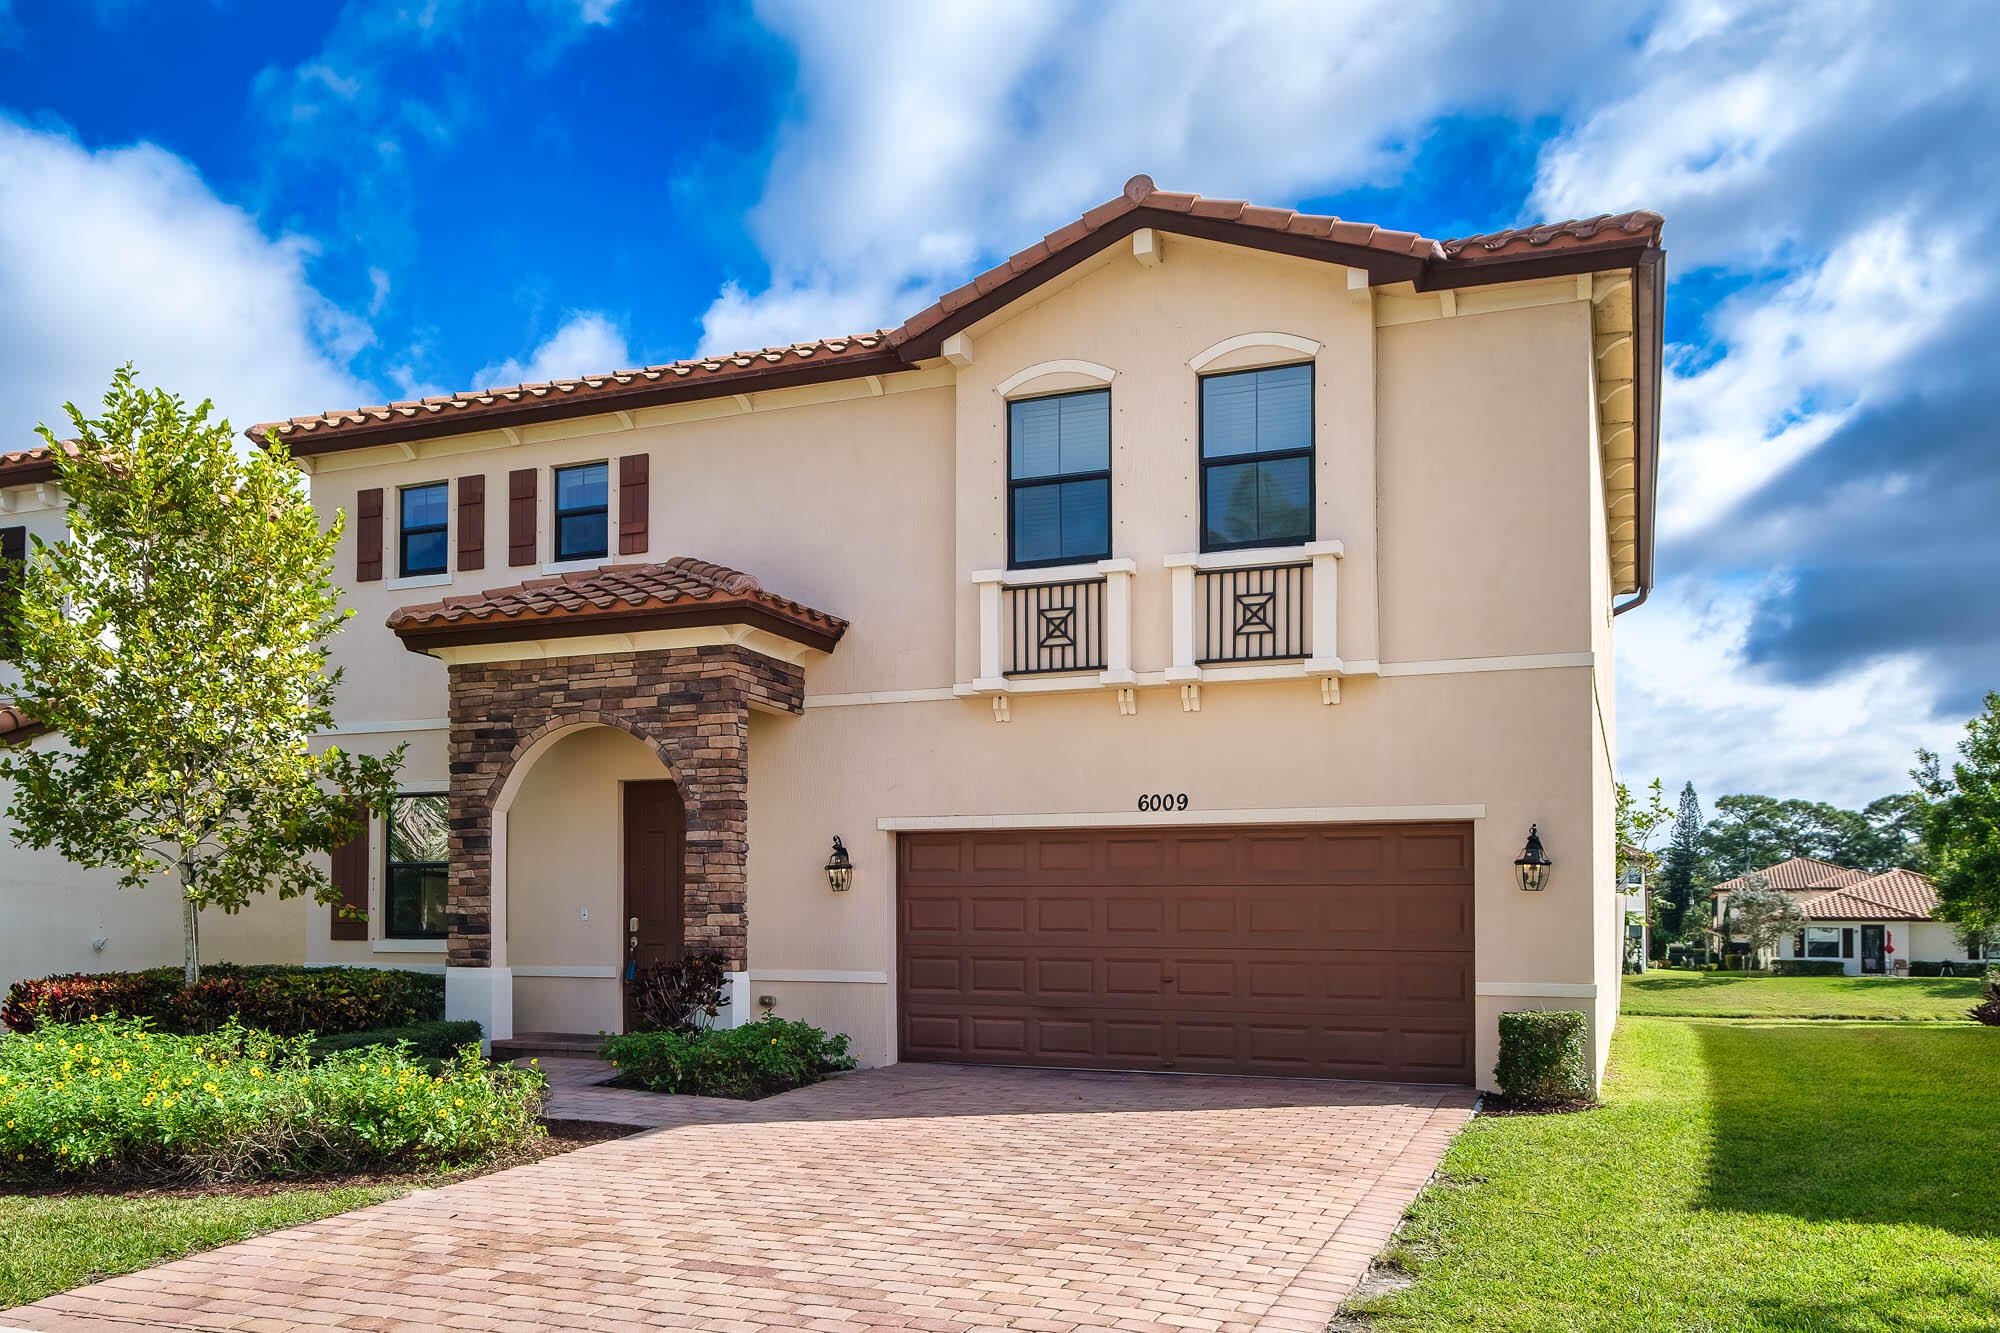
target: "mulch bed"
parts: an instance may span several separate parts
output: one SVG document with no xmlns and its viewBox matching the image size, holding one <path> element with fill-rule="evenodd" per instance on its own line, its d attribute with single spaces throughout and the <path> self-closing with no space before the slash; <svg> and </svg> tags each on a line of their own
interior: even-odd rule
<svg viewBox="0 0 2000 1333">
<path fill-rule="evenodd" d="M 192 1198 L 216 1196 L 256 1197 L 304 1189 L 326 1189 L 391 1185 L 430 1188 L 553 1157 L 586 1146 L 645 1132 L 647 1127 L 617 1123 L 562 1119 L 543 1119 L 547 1134 L 514 1151 L 488 1160 L 448 1170 L 407 1173 L 358 1171 L 316 1174 L 205 1185 L 134 1188 L 129 1182 L 71 1183 L 0 1187 L 0 1196 L 48 1197 L 109 1196 L 140 1198 Z"/>
<path fill-rule="evenodd" d="M 1559 1102 L 1517 1105 L 1497 1094 L 1485 1094 L 1480 1101 L 1475 1115 L 1482 1117 L 1538 1116 L 1547 1115 L 1571 1114 L 1599 1109 L 1603 1103 L 1593 1099 L 1578 1099 Z"/>
</svg>

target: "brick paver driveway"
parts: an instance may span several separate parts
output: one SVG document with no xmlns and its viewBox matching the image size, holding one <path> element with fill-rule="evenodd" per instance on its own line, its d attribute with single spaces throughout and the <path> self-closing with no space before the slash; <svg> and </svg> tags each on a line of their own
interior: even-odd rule
<svg viewBox="0 0 2000 1333">
<path fill-rule="evenodd" d="M 903 1066 L 854 1074 L 751 1105 L 605 1092 L 563 1093 L 556 1113 L 608 1112 L 618 1098 L 637 1098 L 665 1128 L 269 1235 L 58 1296 L 0 1316 L 0 1324 L 30 1329 L 695 1329 L 742 1333 L 764 1328 L 978 1330 L 1322 1330 L 1472 1108 L 1469 1091 L 1395 1085 Z"/>
</svg>

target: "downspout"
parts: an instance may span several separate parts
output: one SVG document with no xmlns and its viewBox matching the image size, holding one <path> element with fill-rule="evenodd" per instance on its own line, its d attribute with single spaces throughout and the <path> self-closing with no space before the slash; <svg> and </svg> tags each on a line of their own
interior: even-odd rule
<svg viewBox="0 0 2000 1333">
<path fill-rule="evenodd" d="M 1637 509 L 1646 525 L 1636 558 L 1637 595 L 1612 609 L 1614 617 L 1645 604 L 1653 587 L 1654 534 L 1651 519 L 1656 505 L 1659 451 L 1660 387 L 1663 371 L 1663 334 L 1665 270 L 1663 250 L 1651 249 L 1632 270 L 1634 301 L 1634 333 L 1650 323 L 1653 335 L 1646 340 L 1651 352 L 1634 367 L 1643 375 L 1639 420 L 1647 426 L 1640 442 L 1645 458 L 1635 460 L 1640 487 Z"/>
</svg>

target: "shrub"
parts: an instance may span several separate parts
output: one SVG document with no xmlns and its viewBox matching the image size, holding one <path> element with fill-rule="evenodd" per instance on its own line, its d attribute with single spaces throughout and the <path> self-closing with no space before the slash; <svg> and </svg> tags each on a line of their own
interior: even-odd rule
<svg viewBox="0 0 2000 1333">
<path fill-rule="evenodd" d="M 831 1035 L 807 1023 L 766 1017 L 738 1027 L 681 1032 L 666 1031 L 630 1033 L 608 1038 L 599 1053 L 619 1068 L 618 1084 L 660 1092 L 749 1099 L 759 1098 L 821 1081 L 826 1073 L 854 1068 L 846 1035 Z"/>
<path fill-rule="evenodd" d="M 416 1059 L 435 1061 L 451 1059 L 463 1047 L 469 1044 L 476 1046 L 482 1039 L 482 1028 L 478 1022 L 469 1020 L 440 1021 L 311 1038 L 309 1053 L 312 1059 L 319 1061 L 339 1052 L 375 1046 L 406 1046 Z"/>
<path fill-rule="evenodd" d="M 33 1034 L 0 1040 L 0 1180 L 95 1179 L 204 1183 L 359 1169 L 405 1170 L 481 1159 L 543 1133 L 537 1120 L 546 1080 L 535 1070 L 489 1066 L 470 1045 L 436 1074 L 405 1045 L 338 1052 L 312 1064 L 306 1039 L 278 1038 L 233 1024 L 200 1036 L 158 1033 L 143 1020 L 103 1019 L 74 1025 L 46 1023 Z"/>
<path fill-rule="evenodd" d="M 1986 977 L 1981 1003 L 1968 1011 L 1970 1017 L 1983 1024 L 2000 1027 L 2000 970 L 1989 970 Z"/>
<path fill-rule="evenodd" d="M 631 983 L 638 1031 L 670 1031 L 691 1033 L 704 1026 L 703 1018 L 711 1020 L 718 1015 L 724 988 L 728 983 L 725 957 L 719 954 L 691 955 L 677 962 L 651 965 L 637 970 Z"/>
<path fill-rule="evenodd" d="M 331 1034 L 395 1027 L 443 1019 L 443 977 L 401 969 L 214 964 L 194 988 L 184 987 L 181 968 L 165 967 L 136 972 L 61 975 L 15 982 L 0 1010 L 0 1020 L 16 1032 L 30 1033 L 43 1023 L 76 1023 L 102 1017 L 148 1018 L 161 1033 L 196 1034 L 214 1031 L 231 1022 L 278 1035 Z"/>
<path fill-rule="evenodd" d="M 1772 971 L 1778 976 L 1821 976 L 1844 975 L 1845 966 L 1840 960 L 1781 958 L 1772 961 Z"/>
<path fill-rule="evenodd" d="M 1985 975 L 1987 964 L 1981 961 L 1953 960 L 1938 960 L 1932 961 L 1912 960 L 1909 964 L 1909 976 L 1914 977 L 1978 977 Z"/>
<path fill-rule="evenodd" d="M 1500 1052 L 1495 1075 L 1503 1095 L 1514 1105 L 1527 1107 L 1556 1105 L 1592 1099 L 1586 1050 L 1587 1019 L 1578 1011 L 1531 1010 L 1503 1012 L 1499 1019 Z"/>
</svg>

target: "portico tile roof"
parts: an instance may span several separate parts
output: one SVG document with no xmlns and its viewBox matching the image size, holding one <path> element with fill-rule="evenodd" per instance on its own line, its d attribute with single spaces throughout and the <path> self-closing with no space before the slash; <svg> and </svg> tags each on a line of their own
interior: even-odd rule
<svg viewBox="0 0 2000 1333">
<path fill-rule="evenodd" d="M 695 624 L 752 623 L 811 646 L 830 649 L 848 627 L 844 619 L 766 591 L 753 575 L 711 562 L 684 556 L 658 562 L 609 565 L 529 580 L 516 585 L 400 608 L 390 615 L 386 625 L 415 650 L 447 642 L 492 642 L 540 636 L 630 632 L 645 628 Z"/>
</svg>

